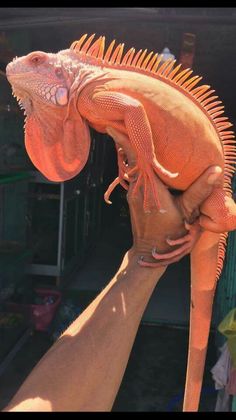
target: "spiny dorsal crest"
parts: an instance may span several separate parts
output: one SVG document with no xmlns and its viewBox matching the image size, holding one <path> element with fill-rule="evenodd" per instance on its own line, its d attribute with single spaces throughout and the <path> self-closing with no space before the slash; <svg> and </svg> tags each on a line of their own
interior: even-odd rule
<svg viewBox="0 0 236 420">
<path fill-rule="evenodd" d="M 113 40 L 105 52 L 105 36 L 101 36 L 94 41 L 95 33 L 86 40 L 88 34 L 84 34 L 79 40 L 72 43 L 70 49 L 79 54 L 83 54 L 93 58 L 106 65 L 114 67 L 122 67 L 129 68 L 136 72 L 147 73 L 152 76 L 163 80 L 167 83 L 173 85 L 178 89 L 185 92 L 195 99 L 217 128 L 219 132 L 232 126 L 227 117 L 220 117 L 224 112 L 224 107 L 221 101 L 217 101 L 218 97 L 212 95 L 215 91 L 210 89 L 209 85 L 196 86 L 203 78 L 199 76 L 191 76 L 193 71 L 189 68 L 180 71 L 181 63 L 174 67 L 176 60 L 170 59 L 166 61 L 162 61 L 162 55 L 157 53 L 153 55 L 153 52 L 148 53 L 146 49 L 144 51 L 140 50 L 135 54 L 135 48 L 131 48 L 123 55 L 124 44 L 120 43 L 115 47 L 115 40 Z"/>
</svg>

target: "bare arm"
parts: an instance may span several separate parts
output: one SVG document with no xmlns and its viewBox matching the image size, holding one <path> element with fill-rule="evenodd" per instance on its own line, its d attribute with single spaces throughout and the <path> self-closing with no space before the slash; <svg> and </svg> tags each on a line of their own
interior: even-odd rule
<svg viewBox="0 0 236 420">
<path fill-rule="evenodd" d="M 140 268 L 137 263 L 137 256 L 129 251 L 125 256 L 118 272 L 105 289 L 73 323 L 45 355 L 33 370 L 13 399 L 4 411 L 110 411 L 120 385 L 128 360 L 129 356 L 143 312 L 157 282 L 166 268 L 158 269 Z"/>
<path fill-rule="evenodd" d="M 148 214 L 143 212 L 143 198 L 141 190 L 134 200 L 129 198 L 134 239 L 134 245 L 126 255 L 117 273 L 107 286 L 78 318 L 71 325 L 44 356 L 32 371 L 4 411 L 110 411 L 119 388 L 129 357 L 141 318 L 154 288 L 165 270 L 165 267 L 140 267 L 138 260 L 142 254 L 148 259 L 154 245 L 165 251 L 165 229 L 160 233 L 160 221 L 161 213 L 156 210 Z M 193 209 L 212 192 L 207 182 L 208 174 L 213 171 L 209 169 L 186 196 L 188 205 Z M 173 235 L 178 235 L 183 228 L 183 214 L 177 205 L 176 212 L 167 213 L 165 221 L 166 225 Z M 160 194 L 171 208 L 175 203 L 166 189 L 162 187 Z"/>
</svg>

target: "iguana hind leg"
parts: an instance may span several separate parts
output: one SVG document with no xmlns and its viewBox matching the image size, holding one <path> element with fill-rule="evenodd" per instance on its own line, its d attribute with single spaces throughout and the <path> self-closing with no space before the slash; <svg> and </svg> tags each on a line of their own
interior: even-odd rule
<svg viewBox="0 0 236 420">
<path fill-rule="evenodd" d="M 190 325 L 189 346 L 187 370 L 183 411 L 198 411 L 201 390 L 205 363 L 212 312 L 212 307 L 217 280 L 219 247 L 220 234 L 204 231 L 196 244 L 191 254 L 191 298 L 190 321 Z"/>
</svg>

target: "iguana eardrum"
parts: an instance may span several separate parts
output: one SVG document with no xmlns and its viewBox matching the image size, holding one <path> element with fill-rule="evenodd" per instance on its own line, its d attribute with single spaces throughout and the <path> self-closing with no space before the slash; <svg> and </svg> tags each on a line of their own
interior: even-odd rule
<svg viewBox="0 0 236 420">
<path fill-rule="evenodd" d="M 223 106 L 208 85 L 197 86 L 202 78 L 193 75 L 190 69 L 181 70 L 181 64 L 175 66 L 175 61 L 169 60 L 163 63 L 160 55 L 141 50 L 136 53 L 133 47 L 123 54 L 124 44 L 115 45 L 114 40 L 105 51 L 105 37 L 101 36 L 94 42 L 94 36 L 83 35 L 80 40 L 73 43 L 70 48 L 54 54 L 37 51 L 13 60 L 7 67 L 7 76 L 15 95 L 26 112 L 25 141 L 27 151 L 35 166 L 49 179 L 55 181 L 64 181 L 72 178 L 82 170 L 88 158 L 90 143 L 89 125 L 100 132 L 105 133 L 108 125 L 127 135 L 137 158 L 136 167 L 129 171 L 128 176 L 138 175 L 137 185 L 144 184 L 144 207 L 148 210 L 150 203 L 150 192 L 160 210 L 161 206 L 153 181 L 156 173 L 168 187 L 183 191 L 211 165 L 219 165 L 223 170 L 222 183 L 202 206 L 199 221 L 204 231 L 191 254 L 191 306 L 189 352 L 184 405 L 184 411 L 196 411 L 198 407 L 205 361 L 214 292 L 223 265 L 227 232 L 236 228 L 236 207 L 231 195 L 231 177 L 234 172 L 235 150 L 233 131 L 228 131 L 232 124 L 223 115 Z M 107 202 L 113 188 L 120 182 L 127 190 L 127 167 L 118 156 L 119 175 L 111 185 L 105 195 Z"/>
</svg>

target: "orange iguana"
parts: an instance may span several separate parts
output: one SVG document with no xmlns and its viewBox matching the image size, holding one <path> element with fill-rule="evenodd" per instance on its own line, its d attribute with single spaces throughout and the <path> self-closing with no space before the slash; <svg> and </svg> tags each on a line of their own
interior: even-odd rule
<svg viewBox="0 0 236 420">
<path fill-rule="evenodd" d="M 128 135 L 130 145 L 136 156 L 138 164 L 127 173 L 127 166 L 118 155 L 119 175 L 104 194 L 107 201 L 113 188 L 119 183 L 127 189 L 126 181 L 134 175 L 138 176 L 137 185 L 144 185 L 144 208 L 148 210 L 151 196 L 161 211 L 158 193 L 153 182 L 156 175 L 170 188 L 183 191 L 211 165 L 219 165 L 223 171 L 221 186 L 217 187 L 201 208 L 199 222 L 204 231 L 191 254 L 191 306 L 189 352 L 184 405 L 184 411 L 196 411 L 198 407 L 208 339 L 214 292 L 223 264 L 227 232 L 236 228 L 236 206 L 231 196 L 231 177 L 234 172 L 235 152 L 233 131 L 228 131 L 231 124 L 223 115 L 223 106 L 208 85 L 197 86 L 202 78 L 193 75 L 190 69 L 181 70 L 181 65 L 175 65 L 175 61 L 169 60 L 163 63 L 160 55 L 141 50 L 136 53 L 133 47 L 123 54 L 124 44 L 115 45 L 114 40 L 105 51 L 105 37 L 101 36 L 94 42 L 94 34 L 88 38 L 84 35 L 68 49 L 56 53 L 34 52 L 13 60 L 7 67 L 7 76 L 14 92 L 26 113 L 25 134 L 26 149 L 35 166 L 49 179 L 55 181 L 64 181 L 72 178 L 82 170 L 88 158 L 90 143 L 89 125 L 100 132 L 106 133 L 108 125 Z"/>
</svg>

